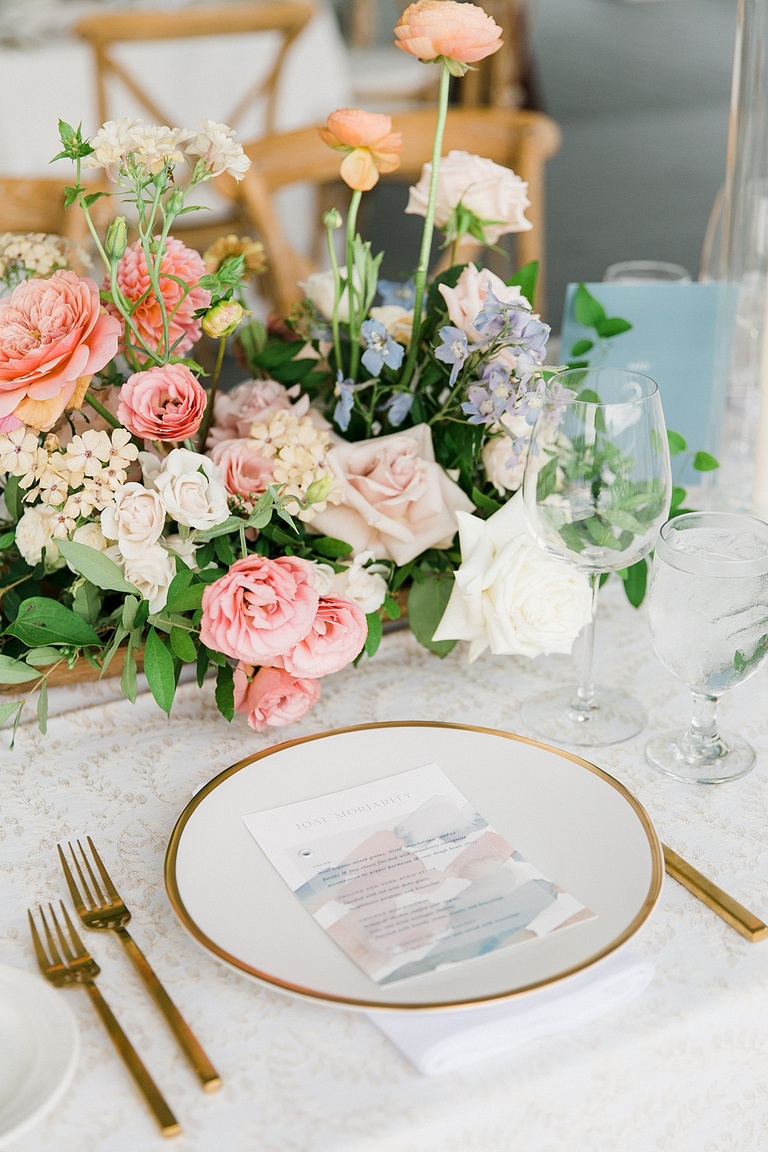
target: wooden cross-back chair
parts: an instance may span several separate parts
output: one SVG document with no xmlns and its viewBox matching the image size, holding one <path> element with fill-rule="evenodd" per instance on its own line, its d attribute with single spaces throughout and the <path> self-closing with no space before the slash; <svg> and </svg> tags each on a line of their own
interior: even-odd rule
<svg viewBox="0 0 768 1152">
<path fill-rule="evenodd" d="M 81 242 L 87 238 L 87 226 L 84 215 L 76 204 L 65 210 L 65 182 L 53 178 L 37 177 L 0 176 L 0 233 L 7 232 L 56 234 Z"/>
<path fill-rule="evenodd" d="M 268 278 L 271 303 L 284 315 L 302 295 L 296 283 L 317 267 L 292 245 L 273 196 L 280 188 L 307 182 L 321 187 L 338 181 L 341 155 L 323 143 L 314 127 L 266 137 L 245 146 L 253 164 L 240 185 L 229 179 L 223 190 L 240 200 L 265 247 L 269 264 Z M 516 235 L 516 254 L 519 264 L 538 259 L 543 274 L 545 250 L 544 175 L 546 161 L 557 152 L 560 142 L 560 128 L 542 113 L 512 109 L 454 109 L 449 110 L 442 151 L 464 150 L 492 160 L 515 171 L 527 184 L 531 205 L 526 214 L 534 228 Z M 403 149 L 400 168 L 389 179 L 414 183 L 424 163 L 431 158 L 436 111 L 427 109 L 401 113 L 393 119 L 393 128 L 403 133 Z M 543 277 L 540 273 L 538 299 L 543 300 Z"/>
<path fill-rule="evenodd" d="M 219 36 L 237 36 L 254 33 L 277 32 L 281 38 L 271 69 L 241 96 L 226 118 L 228 124 L 236 129 L 246 113 L 258 101 L 265 100 L 265 132 L 273 131 L 278 80 L 288 49 L 316 12 L 316 6 L 308 0 L 253 0 L 249 2 L 204 6 L 190 6 L 169 10 L 138 10 L 114 11 L 82 17 L 75 25 L 75 32 L 90 45 L 94 59 L 98 112 L 102 123 L 115 117 L 109 93 L 109 80 L 117 80 L 158 124 L 174 125 L 173 113 L 162 109 L 148 90 L 145 81 L 137 77 L 116 54 L 122 44 Z"/>
</svg>

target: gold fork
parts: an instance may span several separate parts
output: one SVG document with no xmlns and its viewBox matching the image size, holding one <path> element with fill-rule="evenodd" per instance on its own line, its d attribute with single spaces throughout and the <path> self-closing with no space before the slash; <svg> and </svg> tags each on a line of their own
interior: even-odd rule
<svg viewBox="0 0 768 1152">
<path fill-rule="evenodd" d="M 57 987 L 78 984 L 86 989 L 110 1036 L 121 1055 L 159 1125 L 164 1136 L 174 1136 L 181 1132 L 179 1124 L 142 1061 L 95 984 L 95 978 L 100 972 L 99 966 L 85 948 L 73 925 L 64 905 L 61 901 L 61 910 L 69 936 L 62 930 L 52 905 L 48 904 L 48 913 L 56 934 L 55 938 L 42 907 L 38 909 L 45 939 L 45 946 L 29 909 L 28 914 L 31 935 L 38 964 L 45 978 Z"/>
<path fill-rule="evenodd" d="M 90 860 L 78 839 L 79 858 L 71 842 L 68 846 L 78 881 L 76 881 L 61 845 L 57 846 L 67 884 L 80 920 L 86 928 L 97 930 L 110 930 L 117 935 L 201 1082 L 206 1091 L 214 1091 L 221 1085 L 220 1077 L 202 1047 L 161 983 L 145 956 L 126 929 L 132 915 L 119 895 L 89 835 L 87 841 L 100 878 L 96 876 Z"/>
</svg>

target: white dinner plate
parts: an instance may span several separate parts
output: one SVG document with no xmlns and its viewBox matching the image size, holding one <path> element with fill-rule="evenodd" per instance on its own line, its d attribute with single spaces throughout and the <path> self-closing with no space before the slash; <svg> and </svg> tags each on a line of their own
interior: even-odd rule
<svg viewBox="0 0 768 1152">
<path fill-rule="evenodd" d="M 411 721 L 353 727 L 287 742 L 248 758 L 221 773 L 198 792 L 177 821 L 166 856 L 165 877 L 170 900 L 183 925 L 202 946 L 229 965 L 276 988 L 310 999 L 361 1009 L 453 1008 L 503 999 L 557 982 L 598 962 L 626 943 L 649 917 L 659 895 L 664 874 L 661 847 L 650 820 L 638 801 L 616 779 L 579 757 L 521 737 L 484 728 Z M 435 762 L 495 829 L 548 877 L 598 914 L 595 918 L 535 940 L 392 985 L 377 986 L 330 940 L 269 862 L 240 817 L 244 815 L 345 789 Z"/>
<path fill-rule="evenodd" d="M 0 1148 L 4 1148 L 42 1118 L 62 1096 L 73 1076 L 79 1052 L 79 1035 L 75 1019 L 63 996 L 39 978 L 14 967 L 0 966 Z"/>
</svg>

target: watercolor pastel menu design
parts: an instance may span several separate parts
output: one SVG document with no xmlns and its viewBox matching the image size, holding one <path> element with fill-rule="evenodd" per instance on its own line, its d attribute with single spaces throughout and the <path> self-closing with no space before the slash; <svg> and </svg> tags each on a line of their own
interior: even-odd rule
<svg viewBox="0 0 768 1152">
<path fill-rule="evenodd" d="M 431 764 L 336 793 L 244 816 L 245 824 L 283 879 L 330 938 L 375 982 L 385 984 L 426 973 L 541 937 L 596 915 L 527 860 L 479 814 L 437 765 Z"/>
</svg>

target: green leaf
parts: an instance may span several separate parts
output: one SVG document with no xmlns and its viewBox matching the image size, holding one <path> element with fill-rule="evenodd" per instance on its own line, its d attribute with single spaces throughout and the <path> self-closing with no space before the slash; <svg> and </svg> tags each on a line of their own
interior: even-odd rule
<svg viewBox="0 0 768 1152">
<path fill-rule="evenodd" d="M 686 497 L 686 489 L 676 485 L 672 490 L 670 506 L 670 511 L 674 510 L 682 504 Z"/>
<path fill-rule="evenodd" d="M 588 339 L 580 339 L 573 344 L 570 354 L 571 357 L 581 357 L 594 348 L 594 344 L 593 341 Z"/>
<path fill-rule="evenodd" d="M 88 581 L 82 581 L 75 589 L 72 606 L 74 612 L 89 624 L 93 625 L 97 622 L 101 608 L 102 600 L 98 588 Z"/>
<path fill-rule="evenodd" d="M 5 485 L 3 492 L 4 500 L 10 516 L 14 520 L 19 520 L 21 513 L 21 495 L 19 485 L 19 478 L 14 476 L 8 476 Z"/>
<path fill-rule="evenodd" d="M 133 645 L 129 643 L 126 650 L 121 677 L 121 690 L 123 694 L 130 702 L 135 704 L 137 696 L 137 677 L 136 662 L 133 650 Z"/>
<path fill-rule="evenodd" d="M 172 627 L 169 636 L 170 645 L 175 655 L 181 660 L 186 663 L 194 663 L 197 659 L 197 650 L 190 633 L 181 628 Z"/>
<path fill-rule="evenodd" d="M 176 681 L 173 657 L 154 628 L 150 626 L 145 644 L 144 663 L 144 671 L 152 694 L 159 707 L 169 715 L 175 694 Z"/>
<path fill-rule="evenodd" d="M 37 712 L 39 728 L 42 734 L 46 736 L 47 730 L 48 702 L 47 685 L 46 680 L 43 680 L 40 686 L 38 698 Z"/>
<path fill-rule="evenodd" d="M 26 663 L 35 667 L 39 667 L 49 665 L 57 662 L 62 659 L 62 654 L 60 650 L 52 647 L 40 647 L 28 650 L 25 656 Z"/>
<path fill-rule="evenodd" d="M 408 612 L 410 627 L 419 642 L 430 651 L 441 657 L 447 655 L 455 645 L 456 641 L 452 640 L 435 642 L 432 637 L 443 615 L 455 583 L 451 575 L 432 573 L 426 573 L 422 582 L 411 585 L 408 598 Z"/>
<path fill-rule="evenodd" d="M 687 447 L 687 443 L 683 436 L 678 433 L 667 429 L 667 436 L 670 455 L 675 456 L 680 454 L 685 451 Z"/>
<path fill-rule="evenodd" d="M 636 608 L 641 605 L 646 593 L 648 573 L 647 561 L 643 559 L 630 567 L 619 572 L 622 579 L 626 596 L 630 603 Z"/>
<path fill-rule="evenodd" d="M 235 563 L 236 558 L 232 546 L 231 541 L 225 536 L 220 536 L 215 539 L 214 543 L 215 553 L 220 562 L 228 568 Z"/>
<path fill-rule="evenodd" d="M 220 713 L 230 722 L 234 716 L 234 698 L 233 667 L 227 663 L 218 668 L 216 680 L 215 701 Z"/>
<path fill-rule="evenodd" d="M 101 668 L 101 673 L 99 679 L 103 677 L 119 646 L 128 634 L 127 630 L 118 626 L 103 656 Z"/>
<path fill-rule="evenodd" d="M 400 606 L 397 601 L 397 600 L 387 594 L 382 605 L 382 609 L 385 615 L 391 620 L 399 619 L 402 614 Z"/>
<path fill-rule="evenodd" d="M 9 531 L 0 535 L 0 552 L 8 550 L 13 544 L 15 540 L 15 528 Z"/>
<path fill-rule="evenodd" d="M 210 663 L 209 653 L 206 647 L 201 643 L 197 655 L 196 675 L 198 687 L 202 687 L 203 682 Z"/>
<path fill-rule="evenodd" d="M 491 515 L 497 511 L 502 507 L 502 503 L 488 496 L 473 486 L 471 498 L 476 507 L 485 512 Z"/>
<path fill-rule="evenodd" d="M 12 716 L 15 711 L 21 710 L 24 702 L 18 701 L 13 702 L 0 704 L 0 726 L 4 725 L 7 720 Z"/>
<path fill-rule="evenodd" d="M 698 471 L 703 472 L 712 471 L 719 468 L 719 462 L 711 455 L 704 451 L 698 451 L 695 456 L 693 462 L 693 468 Z"/>
<path fill-rule="evenodd" d="M 38 678 L 39 674 L 36 670 L 25 663 L 5 655 L 0 655 L 0 684 L 8 684 L 21 683 Z"/>
<path fill-rule="evenodd" d="M 99 550 L 71 540 L 62 539 L 56 541 L 62 554 L 76 572 L 101 590 L 111 590 L 136 595 L 137 589 L 125 579 L 116 563 Z"/>
<path fill-rule="evenodd" d="M 370 657 L 374 655 L 378 649 L 382 638 L 382 622 L 378 613 L 368 613 L 366 616 L 368 630 L 364 646 L 365 653 Z"/>
<path fill-rule="evenodd" d="M 632 329 L 632 324 L 625 319 L 619 318 L 606 318 L 597 322 L 594 326 L 599 336 L 604 339 L 614 337 Z"/>
<path fill-rule="evenodd" d="M 548 463 L 542 468 L 537 477 L 537 500 L 542 503 L 554 492 L 557 485 L 557 458 L 553 456 Z"/>
<path fill-rule="evenodd" d="M 515 286 L 519 287 L 523 296 L 532 304 L 534 300 L 539 272 L 539 262 L 535 260 L 522 266 L 511 279 L 507 281 L 508 286 Z"/>
<path fill-rule="evenodd" d="M 198 532 L 195 540 L 206 542 L 213 540 L 220 536 L 239 531 L 239 528 L 244 524 L 242 518 L 235 516 L 230 516 L 220 524 L 212 528 L 205 531 Z"/>
<path fill-rule="evenodd" d="M 338 559 L 346 556 L 350 554 L 352 550 L 352 546 L 345 542 L 332 537 L 322 536 L 311 540 L 313 550 L 325 557 L 331 559 Z"/>
<path fill-rule="evenodd" d="M 206 585 L 198 582 L 186 587 L 181 587 L 167 602 L 164 611 L 174 613 L 197 610 L 201 606 L 202 598 Z"/>
<path fill-rule="evenodd" d="M 141 601 L 135 597 L 127 597 L 124 603 L 121 618 L 121 623 L 124 628 L 129 631 L 133 629 L 138 609 Z"/>
<path fill-rule="evenodd" d="M 574 316 L 579 324 L 587 328 L 597 328 L 597 325 L 606 319 L 606 313 L 601 303 L 589 292 L 584 284 L 580 283 L 577 288 L 573 300 Z"/>
<path fill-rule="evenodd" d="M 47 597 L 32 597 L 22 602 L 16 619 L 6 630 L 7 634 L 14 636 L 25 644 L 33 646 L 61 643 L 82 646 L 91 645 L 102 646 L 103 642 L 91 626 L 74 612 L 58 602 Z"/>
</svg>

